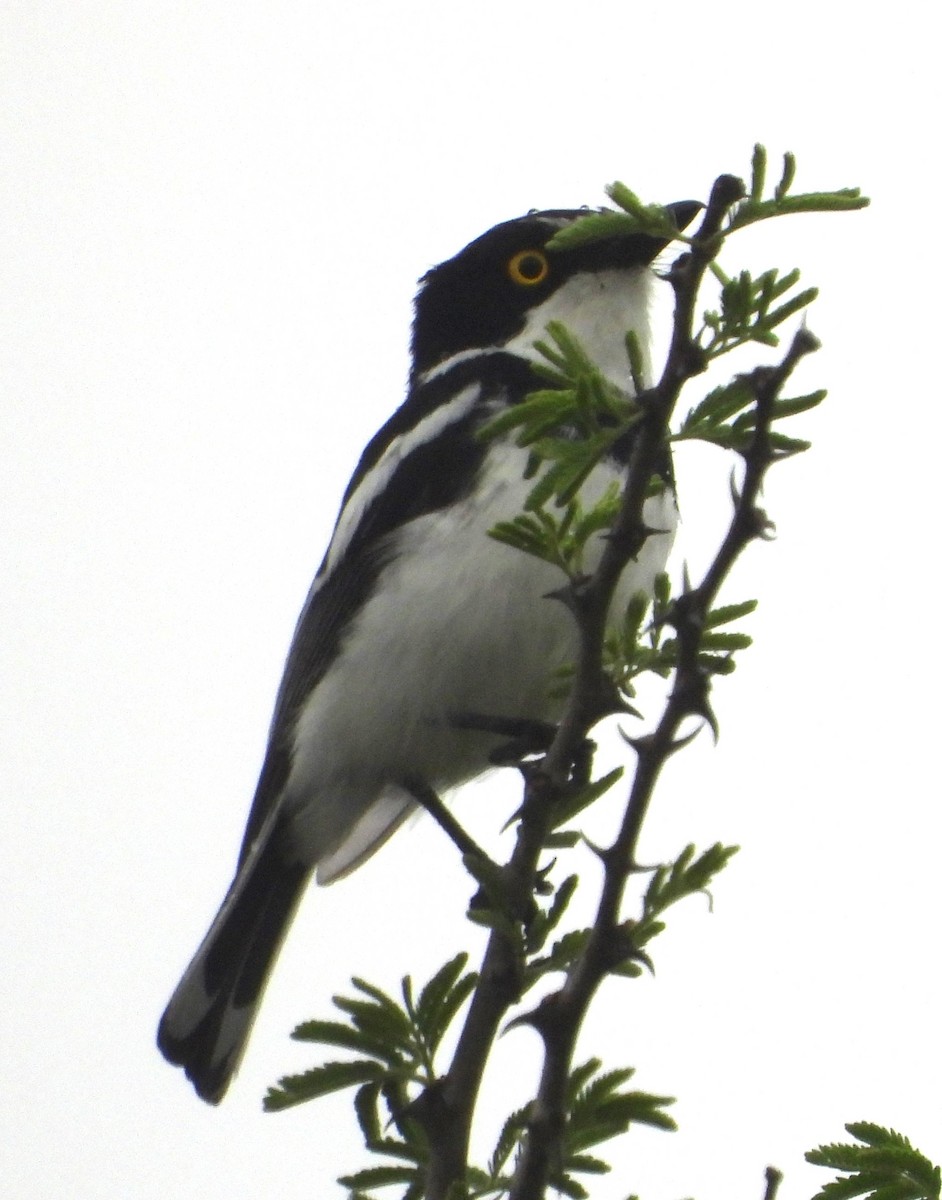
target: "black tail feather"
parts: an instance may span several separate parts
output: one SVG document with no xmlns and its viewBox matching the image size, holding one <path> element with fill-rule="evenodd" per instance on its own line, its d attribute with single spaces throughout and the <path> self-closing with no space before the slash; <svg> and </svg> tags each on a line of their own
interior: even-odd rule
<svg viewBox="0 0 942 1200">
<path fill-rule="evenodd" d="M 219 1104 L 240 1062 L 268 978 L 309 876 L 308 867 L 285 860 L 277 836 L 266 836 L 260 846 L 245 859 L 214 922 L 167 1006 L 159 1025 L 157 1039 L 160 1050 L 170 1062 L 183 1067 L 199 1096 L 210 1103 Z"/>
</svg>

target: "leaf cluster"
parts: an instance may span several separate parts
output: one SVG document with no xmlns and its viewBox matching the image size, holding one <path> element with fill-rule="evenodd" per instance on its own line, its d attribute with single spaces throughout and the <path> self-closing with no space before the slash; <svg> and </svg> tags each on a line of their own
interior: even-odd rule
<svg viewBox="0 0 942 1200">
<path fill-rule="evenodd" d="M 777 306 L 776 302 L 792 289 L 801 277 L 799 271 L 794 269 L 781 276 L 777 269 L 766 270 L 756 278 L 747 269 L 730 278 L 716 265 L 714 271 L 721 283 L 719 310 L 706 310 L 703 315 L 703 324 L 698 339 L 707 357 L 712 360 L 750 342 L 773 347 L 780 343 L 775 328 L 817 299 L 817 288 L 805 289 Z"/>
<path fill-rule="evenodd" d="M 529 394 L 521 403 L 498 415 L 485 425 L 479 436 L 488 440 L 516 431 L 516 443 L 529 451 L 527 476 L 535 479 L 521 512 L 515 519 L 497 524 L 490 532 L 494 538 L 559 566 L 571 580 L 584 572 L 583 552 L 592 536 L 611 528 L 620 504 L 620 488 L 612 486 L 590 504 L 579 493 L 598 463 L 609 456 L 643 416 L 636 402 L 607 379 L 588 357 L 577 339 L 558 321 L 547 325 L 548 339 L 535 344 L 546 361 L 535 368 L 550 386 Z M 634 377 L 640 382 L 643 367 L 636 335 L 626 336 L 626 360 Z M 659 480 L 651 491 L 660 491 L 665 484 Z"/>
<path fill-rule="evenodd" d="M 636 697 L 636 679 L 647 674 L 667 678 L 678 666 L 679 646 L 677 637 L 665 634 L 673 622 L 674 603 L 669 576 L 661 575 L 656 578 L 653 599 L 641 593 L 632 597 L 620 621 L 610 626 L 605 637 L 603 660 L 606 671 L 626 701 Z M 757 607 L 756 600 L 716 606 L 707 613 L 698 641 L 697 663 L 705 676 L 732 674 L 736 665 L 734 655 L 752 645 L 752 637 L 740 631 L 732 631 L 724 627 L 752 613 Z"/>
<path fill-rule="evenodd" d="M 756 427 L 755 390 L 750 376 L 738 376 L 729 383 L 712 390 L 702 401 L 689 410 L 673 437 L 672 441 L 698 440 L 744 454 L 752 446 Z M 811 393 L 791 398 L 775 399 L 771 418 L 775 422 L 807 411 L 818 406 L 826 397 L 826 390 L 820 389 Z M 808 450 L 811 442 L 785 435 L 773 428 L 768 435 L 772 453 L 781 458 Z"/>
<path fill-rule="evenodd" d="M 852 1200 L 855 1196 L 874 1200 L 939 1200 L 942 1183 L 942 1171 L 915 1148 L 905 1136 L 893 1130 L 868 1122 L 846 1124 L 845 1129 L 857 1142 L 825 1145 L 806 1153 L 807 1162 L 846 1173 L 840 1177 L 825 1184 L 812 1200 Z"/>
<path fill-rule="evenodd" d="M 831 191 L 793 194 L 791 190 L 796 174 L 796 160 L 794 154 L 788 152 L 783 155 L 782 174 L 771 195 L 765 196 L 768 157 L 764 145 L 755 144 L 752 157 L 750 189 L 747 196 L 731 212 L 723 231 L 725 236 L 750 224 L 777 216 L 816 212 L 844 212 L 861 210 L 869 205 L 869 199 L 862 195 L 860 188 L 848 188 Z"/>
<path fill-rule="evenodd" d="M 555 1191 L 574 1200 L 584 1200 L 590 1194 L 578 1177 L 608 1174 L 611 1165 L 595 1153 L 597 1147 L 628 1132 L 632 1125 L 644 1125 L 665 1130 L 674 1130 L 677 1124 L 665 1110 L 673 1102 L 672 1098 L 627 1089 L 623 1086 L 635 1075 L 631 1068 L 603 1071 L 600 1060 L 592 1058 L 571 1070 L 566 1085 L 566 1121 L 560 1134 L 558 1160 L 549 1182 Z M 467 1179 L 469 1200 L 508 1195 L 514 1182 L 513 1169 L 523 1141 L 534 1117 L 533 1106 L 527 1105 L 511 1114 L 505 1122 L 486 1170 L 470 1167 Z"/>
<path fill-rule="evenodd" d="M 768 156 L 764 145 L 756 144 L 753 149 L 749 190 L 740 202 L 732 206 L 716 235 L 721 239 L 751 224 L 778 216 L 812 213 L 856 211 L 869 206 L 869 199 L 857 188 L 851 188 L 794 194 L 791 190 L 796 177 L 796 159 L 792 153 L 784 153 L 781 175 L 771 194 L 766 194 Z M 549 244 L 551 248 L 576 248 L 615 236 L 637 233 L 691 245 L 698 235 L 677 230 L 670 211 L 666 206 L 644 203 L 625 183 L 615 182 L 606 188 L 607 195 L 620 209 L 591 213 L 555 234 Z"/>
<path fill-rule="evenodd" d="M 726 846 L 716 843 L 698 856 L 694 845 L 689 844 L 672 863 L 659 866 L 653 872 L 644 895 L 642 915 L 631 931 L 632 942 L 639 951 L 665 929 L 664 915 L 669 907 L 688 897 L 699 894 L 705 895 L 712 909 L 712 897 L 708 889 L 711 883 L 740 849 L 736 846 Z M 634 975 L 640 973 L 637 964 L 628 960 L 621 969 L 623 974 Z"/>
<path fill-rule="evenodd" d="M 325 1063 L 300 1074 L 283 1077 L 267 1094 L 263 1105 L 267 1111 L 278 1111 L 351 1087 L 357 1087 L 354 1107 L 367 1149 L 376 1154 L 397 1160 L 344 1177 L 340 1182 L 360 1198 L 364 1189 L 395 1184 L 406 1184 L 405 1198 L 415 1200 L 424 1194 L 424 1168 L 428 1155 L 427 1135 L 409 1111 L 417 1096 L 437 1082 L 436 1061 L 444 1036 L 474 988 L 478 975 L 465 970 L 468 955 L 461 953 L 444 965 L 416 995 L 409 975 L 401 982 L 401 1000 L 396 1000 L 381 989 L 359 978 L 352 980 L 357 996 L 335 996 L 333 1002 L 347 1020 L 310 1020 L 299 1025 L 291 1034 L 295 1040 L 345 1049 L 354 1056 L 345 1060 Z"/>
<path fill-rule="evenodd" d="M 685 898 L 698 894 L 706 895 L 712 906 L 709 885 L 738 851 L 737 846 L 727 847 L 717 843 L 698 856 L 694 845 L 687 845 L 675 861 L 654 868 L 642 899 L 642 913 L 638 920 L 625 922 L 620 928 L 618 952 L 610 966 L 609 974 L 635 978 L 643 972 L 640 964 L 651 965 L 644 951 L 645 946 L 667 927 L 663 918 L 668 908 Z M 546 953 L 529 954 L 524 969 L 524 992 L 547 974 L 567 972 L 586 949 L 593 929 L 585 927 L 570 929 L 560 936 Z M 569 876 L 554 897 L 553 908 L 566 908 L 574 893 L 579 879 Z M 536 951 L 542 950 L 546 940 L 545 935 L 540 943 L 531 948 Z M 555 928 L 559 921 L 558 916 L 551 927 Z"/>
</svg>

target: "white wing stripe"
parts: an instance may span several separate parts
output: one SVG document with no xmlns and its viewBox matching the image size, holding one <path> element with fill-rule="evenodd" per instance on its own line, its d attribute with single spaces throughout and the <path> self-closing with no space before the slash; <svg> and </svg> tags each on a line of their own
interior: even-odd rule
<svg viewBox="0 0 942 1200">
<path fill-rule="evenodd" d="M 343 557 L 363 517 L 376 497 L 382 493 L 400 463 L 420 447 L 432 441 L 451 425 L 463 419 L 480 399 L 481 387 L 475 383 L 465 387 L 446 403 L 438 407 L 407 432 L 393 439 L 376 464 L 369 469 L 341 511 L 327 555 L 325 569 L 318 582 L 322 585 Z"/>
</svg>

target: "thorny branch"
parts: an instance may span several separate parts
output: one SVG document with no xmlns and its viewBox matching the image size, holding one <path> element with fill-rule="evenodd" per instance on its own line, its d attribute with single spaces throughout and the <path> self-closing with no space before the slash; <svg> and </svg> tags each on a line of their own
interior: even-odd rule
<svg viewBox="0 0 942 1200">
<path fill-rule="evenodd" d="M 757 369 L 747 378 L 756 399 L 756 425 L 751 447 L 744 453 L 745 467 L 742 489 L 721 546 L 700 585 L 683 593 L 675 602 L 670 620 L 677 634 L 680 652 L 673 690 L 658 725 L 650 735 L 632 742 L 639 760 L 619 833 L 611 846 L 600 852 L 604 870 L 604 885 L 588 943 L 570 969 L 562 988 L 542 1003 L 551 1009 L 551 1020 L 532 1020 L 546 1045 L 543 1070 L 510 1200 L 542 1200 L 553 1164 L 553 1157 L 565 1120 L 566 1088 L 578 1033 L 594 993 L 608 972 L 631 954 L 630 931 L 618 923 L 626 884 L 635 866 L 636 845 L 660 769 L 679 746 L 678 733 L 686 717 L 700 717 L 712 726 L 715 722 L 708 703 L 709 679 L 699 662 L 700 642 L 707 616 L 732 565 L 752 539 L 763 536 L 768 521 L 757 503 L 766 471 L 776 457 L 769 440 L 774 403 L 800 358 L 817 348 L 816 339 L 801 329 L 778 367 Z"/>
<path fill-rule="evenodd" d="M 670 420 L 684 383 L 705 369 L 705 357 L 693 337 L 698 292 L 704 276 L 722 245 L 721 227 L 745 192 L 742 182 L 730 175 L 717 178 L 704 216 L 687 252 L 676 261 L 668 277 L 675 296 L 674 334 L 659 384 L 638 398 L 645 415 L 635 441 L 620 509 L 596 572 L 585 582 L 571 586 L 568 600 L 576 615 L 580 645 L 569 702 L 553 743 L 538 770 L 529 771 L 515 848 L 504 870 L 507 891 L 522 899 L 532 897 L 540 855 L 551 826 L 553 811 L 590 727 L 606 709 L 602 654 L 607 613 L 622 570 L 637 555 L 650 532 L 642 519 L 645 499 L 668 434 Z M 742 494 L 718 566 L 695 591 L 683 597 L 674 611 L 681 654 L 676 686 L 657 730 L 638 746 L 638 768 L 620 835 L 604 856 L 606 871 L 596 928 L 557 994 L 552 1022 L 537 1022 L 546 1043 L 544 1069 L 510 1200 L 540 1200 L 551 1169 L 551 1150 L 563 1123 L 565 1089 L 577 1033 L 589 1003 L 603 976 L 625 955 L 611 956 L 621 900 L 632 865 L 639 830 L 659 771 L 676 746 L 676 731 L 685 716 L 705 713 L 707 681 L 701 676 L 697 655 L 702 618 L 737 553 L 757 533 L 754 504 L 768 460 L 767 432 L 771 403 L 800 355 L 811 348 L 807 336 L 798 338 L 783 363 L 761 386 L 769 412 L 758 418 Z M 464 1177 L 473 1114 L 484 1067 L 500 1025 L 521 992 L 521 965 L 516 946 L 504 930 L 495 927 L 490 934 L 477 987 L 449 1069 L 438 1085 L 424 1094 L 413 1113 L 425 1127 L 431 1148 L 425 1187 L 428 1200 L 448 1200 L 454 1184 Z"/>
</svg>

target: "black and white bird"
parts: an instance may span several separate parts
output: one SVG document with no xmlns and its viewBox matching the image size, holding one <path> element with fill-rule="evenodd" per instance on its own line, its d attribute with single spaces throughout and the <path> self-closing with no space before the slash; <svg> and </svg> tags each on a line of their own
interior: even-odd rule
<svg viewBox="0 0 942 1200">
<path fill-rule="evenodd" d="M 423 277 L 415 306 L 407 399 L 368 444 L 347 488 L 329 547 L 302 610 L 277 696 L 268 744 L 233 881 L 216 917 L 161 1017 L 157 1043 L 168 1060 L 182 1066 L 202 1099 L 219 1103 L 241 1059 L 272 966 L 310 877 L 325 885 L 342 877 L 375 852 L 417 806 L 405 782 L 416 779 L 440 793 L 484 771 L 500 738 L 457 718 L 457 714 L 539 721 L 557 720 L 559 702 L 549 698 L 549 674 L 576 654 L 573 617 L 551 594 L 563 581 L 558 569 L 488 537 L 490 527 L 519 513 L 531 484 L 523 480 L 526 455 L 509 436 L 484 443 L 475 436 L 480 425 L 540 385 L 531 366 L 540 357 L 534 346 L 550 320 L 562 321 L 614 384 L 631 389 L 624 333 L 631 328 L 647 342 L 653 262 L 666 243 L 650 236 L 624 234 L 577 249 L 553 249 L 547 244 L 556 232 L 586 214 L 586 210 L 539 211 L 498 225 Z M 646 522 L 655 531 L 621 580 L 620 597 L 651 587 L 666 558 L 677 514 L 672 494 L 667 491 L 647 502 Z M 613 459 L 597 468 L 582 491 L 588 501 L 624 476 L 625 462 Z M 687 225 L 699 205 L 685 202 L 671 207 L 679 229 Z"/>
</svg>

